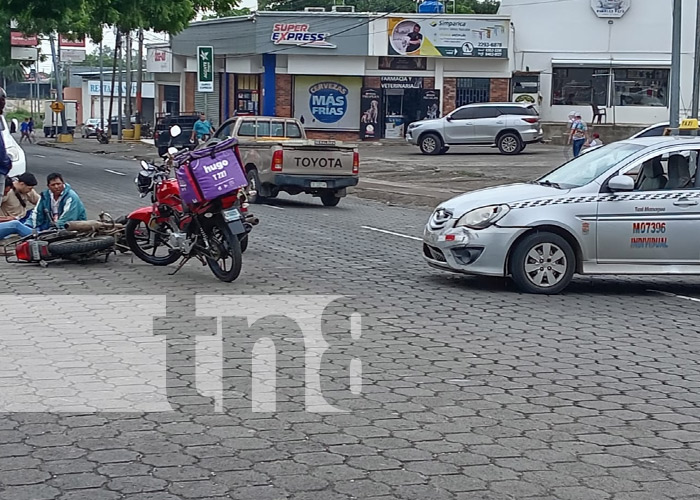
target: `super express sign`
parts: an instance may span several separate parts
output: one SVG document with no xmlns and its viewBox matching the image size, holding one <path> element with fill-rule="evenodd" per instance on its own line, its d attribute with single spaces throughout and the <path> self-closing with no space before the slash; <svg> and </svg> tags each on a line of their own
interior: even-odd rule
<svg viewBox="0 0 700 500">
<path fill-rule="evenodd" d="M 336 46 L 328 41 L 329 33 L 311 32 L 309 24 L 296 24 L 276 23 L 273 27 L 273 31 L 271 37 L 272 42 L 276 45 L 293 45 L 306 47 L 327 48 L 336 48 Z"/>
</svg>

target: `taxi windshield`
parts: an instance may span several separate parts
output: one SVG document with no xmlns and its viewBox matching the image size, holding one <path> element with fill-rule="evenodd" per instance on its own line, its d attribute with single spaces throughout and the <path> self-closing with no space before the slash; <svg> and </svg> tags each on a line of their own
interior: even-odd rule
<svg viewBox="0 0 700 500">
<path fill-rule="evenodd" d="M 619 142 L 603 146 L 581 155 L 564 164 L 535 182 L 542 184 L 555 185 L 563 189 L 568 188 L 580 187 L 590 183 L 620 162 L 641 150 L 645 147 L 631 143 Z"/>
</svg>

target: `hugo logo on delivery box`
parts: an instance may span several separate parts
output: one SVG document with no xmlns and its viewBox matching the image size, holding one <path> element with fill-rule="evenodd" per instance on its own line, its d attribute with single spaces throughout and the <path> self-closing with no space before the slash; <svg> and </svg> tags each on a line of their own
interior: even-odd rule
<svg viewBox="0 0 700 500">
<path fill-rule="evenodd" d="M 228 160 L 225 159 L 210 165 L 203 165 L 203 169 L 205 173 L 210 173 L 221 170 L 228 166 L 229 164 Z"/>
</svg>

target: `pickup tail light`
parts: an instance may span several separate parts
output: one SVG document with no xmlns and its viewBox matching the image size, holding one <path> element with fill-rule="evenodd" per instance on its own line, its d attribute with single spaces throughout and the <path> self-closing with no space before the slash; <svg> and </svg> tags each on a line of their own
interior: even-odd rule
<svg viewBox="0 0 700 500">
<path fill-rule="evenodd" d="M 359 174 L 359 153 L 354 151 L 353 155 L 352 174 Z"/>
<path fill-rule="evenodd" d="M 278 150 L 273 153 L 272 161 L 271 170 L 275 172 L 281 172 L 283 169 L 283 150 Z"/>
<path fill-rule="evenodd" d="M 528 123 L 533 124 L 539 122 L 539 118 L 535 117 L 530 117 L 526 118 L 522 118 L 522 120 Z"/>
</svg>

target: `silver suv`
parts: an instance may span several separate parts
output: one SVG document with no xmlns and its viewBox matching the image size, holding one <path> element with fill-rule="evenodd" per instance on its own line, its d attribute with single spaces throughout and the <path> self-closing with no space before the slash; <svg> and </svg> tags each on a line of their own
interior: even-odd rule
<svg viewBox="0 0 700 500">
<path fill-rule="evenodd" d="M 443 154 L 452 146 L 460 145 L 479 146 L 497 146 L 502 154 L 519 154 L 528 144 L 542 141 L 543 134 L 537 110 L 530 104 L 508 103 L 482 103 L 467 105 L 459 108 L 439 119 L 417 121 L 409 125 L 406 136 L 407 142 L 419 146 L 423 154 Z"/>
</svg>

